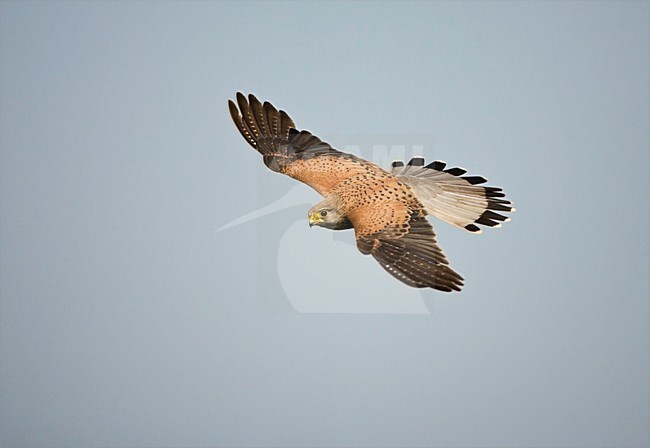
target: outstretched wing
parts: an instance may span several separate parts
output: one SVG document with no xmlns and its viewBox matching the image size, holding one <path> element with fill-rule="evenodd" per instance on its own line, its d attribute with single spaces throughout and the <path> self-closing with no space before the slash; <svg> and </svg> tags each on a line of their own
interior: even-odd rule
<svg viewBox="0 0 650 448">
<path fill-rule="evenodd" d="M 350 154 L 340 152 L 307 131 L 297 131 L 292 119 L 283 111 L 279 111 L 268 102 L 261 103 L 254 95 L 250 94 L 247 99 L 242 93 L 237 93 L 237 105 L 230 99 L 228 103 L 231 116 L 236 126 L 246 141 L 261 154 L 267 167 L 274 171 L 286 174 L 311 186 L 323 195 L 327 195 L 331 189 L 356 171 L 348 168 L 359 164 L 360 159 Z"/>
<path fill-rule="evenodd" d="M 428 287 L 447 292 L 460 291 L 463 285 L 463 278 L 449 267 L 447 258 L 437 242 L 433 228 L 425 218 L 426 212 L 422 209 L 407 205 L 398 199 L 375 204 L 370 204 L 353 211 L 348 215 L 355 228 L 358 249 L 364 254 L 373 256 L 386 271 L 407 285 L 419 288 Z"/>
<path fill-rule="evenodd" d="M 481 233 L 480 225 L 491 227 L 500 227 L 501 222 L 506 222 L 511 219 L 502 214 L 515 211 L 510 201 L 506 200 L 501 188 L 484 186 L 479 184 L 484 184 L 487 180 L 480 176 L 464 176 L 466 170 L 458 167 L 446 168 L 446 163 L 439 161 L 435 161 L 425 166 L 423 157 L 414 157 L 405 165 L 400 161 L 393 161 L 391 173 L 398 179 L 412 188 L 428 213 L 437 217 L 451 224 L 475 233 Z"/>
</svg>

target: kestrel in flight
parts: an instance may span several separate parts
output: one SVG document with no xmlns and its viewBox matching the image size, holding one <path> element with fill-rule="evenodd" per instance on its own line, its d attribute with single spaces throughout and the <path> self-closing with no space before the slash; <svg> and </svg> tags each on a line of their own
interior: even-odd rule
<svg viewBox="0 0 650 448">
<path fill-rule="evenodd" d="M 463 278 L 449 267 L 449 262 L 437 242 L 433 228 L 426 218 L 429 213 L 457 227 L 476 233 L 482 231 L 478 226 L 496 227 L 510 219 L 500 213 L 515 211 L 500 188 L 479 186 L 487 181 L 481 176 L 462 176 L 467 172 L 461 168 L 446 168 L 445 162 L 435 161 L 425 166 L 424 158 L 414 157 L 406 165 L 400 161 L 393 162 L 390 172 L 373 163 L 348 153 L 340 152 L 307 131 L 299 131 L 290 117 L 267 102 L 263 104 L 254 96 L 237 93 L 237 105 L 232 100 L 228 102 L 232 119 L 246 141 L 262 155 L 265 165 L 272 170 L 289 176 L 310 186 L 324 197 L 323 201 L 311 208 L 308 215 L 310 224 L 334 230 L 355 229 L 357 248 L 365 255 L 372 255 L 386 271 L 407 285 L 419 288 L 428 287 L 443 291 L 460 291 L 463 284 Z"/>
</svg>

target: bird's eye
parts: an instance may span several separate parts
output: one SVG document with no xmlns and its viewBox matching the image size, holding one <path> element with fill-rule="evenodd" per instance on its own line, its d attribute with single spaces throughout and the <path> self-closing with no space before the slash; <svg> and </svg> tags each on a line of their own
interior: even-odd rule
<svg viewBox="0 0 650 448">
<path fill-rule="evenodd" d="M 321 217 L 325 217 L 327 215 L 327 211 L 325 210 L 324 210 L 320 211 L 320 213 Z"/>
</svg>

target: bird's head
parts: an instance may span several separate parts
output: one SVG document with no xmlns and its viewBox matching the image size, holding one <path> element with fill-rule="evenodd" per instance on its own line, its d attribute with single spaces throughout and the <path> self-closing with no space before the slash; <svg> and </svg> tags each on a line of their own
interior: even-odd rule
<svg viewBox="0 0 650 448">
<path fill-rule="evenodd" d="M 309 222 L 310 227 L 315 225 L 334 230 L 340 230 L 343 222 L 348 220 L 345 217 L 334 205 L 323 202 L 311 208 L 308 214 Z"/>
</svg>

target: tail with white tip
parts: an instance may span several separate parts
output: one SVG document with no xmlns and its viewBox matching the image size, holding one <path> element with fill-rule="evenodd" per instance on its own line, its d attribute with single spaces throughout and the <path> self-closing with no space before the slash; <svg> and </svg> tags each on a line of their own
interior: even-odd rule
<svg viewBox="0 0 650 448">
<path fill-rule="evenodd" d="M 463 176 L 467 171 L 461 168 L 451 168 L 445 169 L 446 163 L 439 161 L 435 161 L 425 166 L 423 157 L 414 157 L 406 165 L 401 161 L 393 161 L 391 173 L 411 188 L 428 213 L 446 222 L 474 233 L 480 233 L 482 229 L 477 226 L 500 227 L 502 222 L 510 221 L 509 217 L 499 214 L 514 212 L 511 201 L 506 200 L 501 188 L 480 186 L 488 180 L 480 176 Z"/>
</svg>

